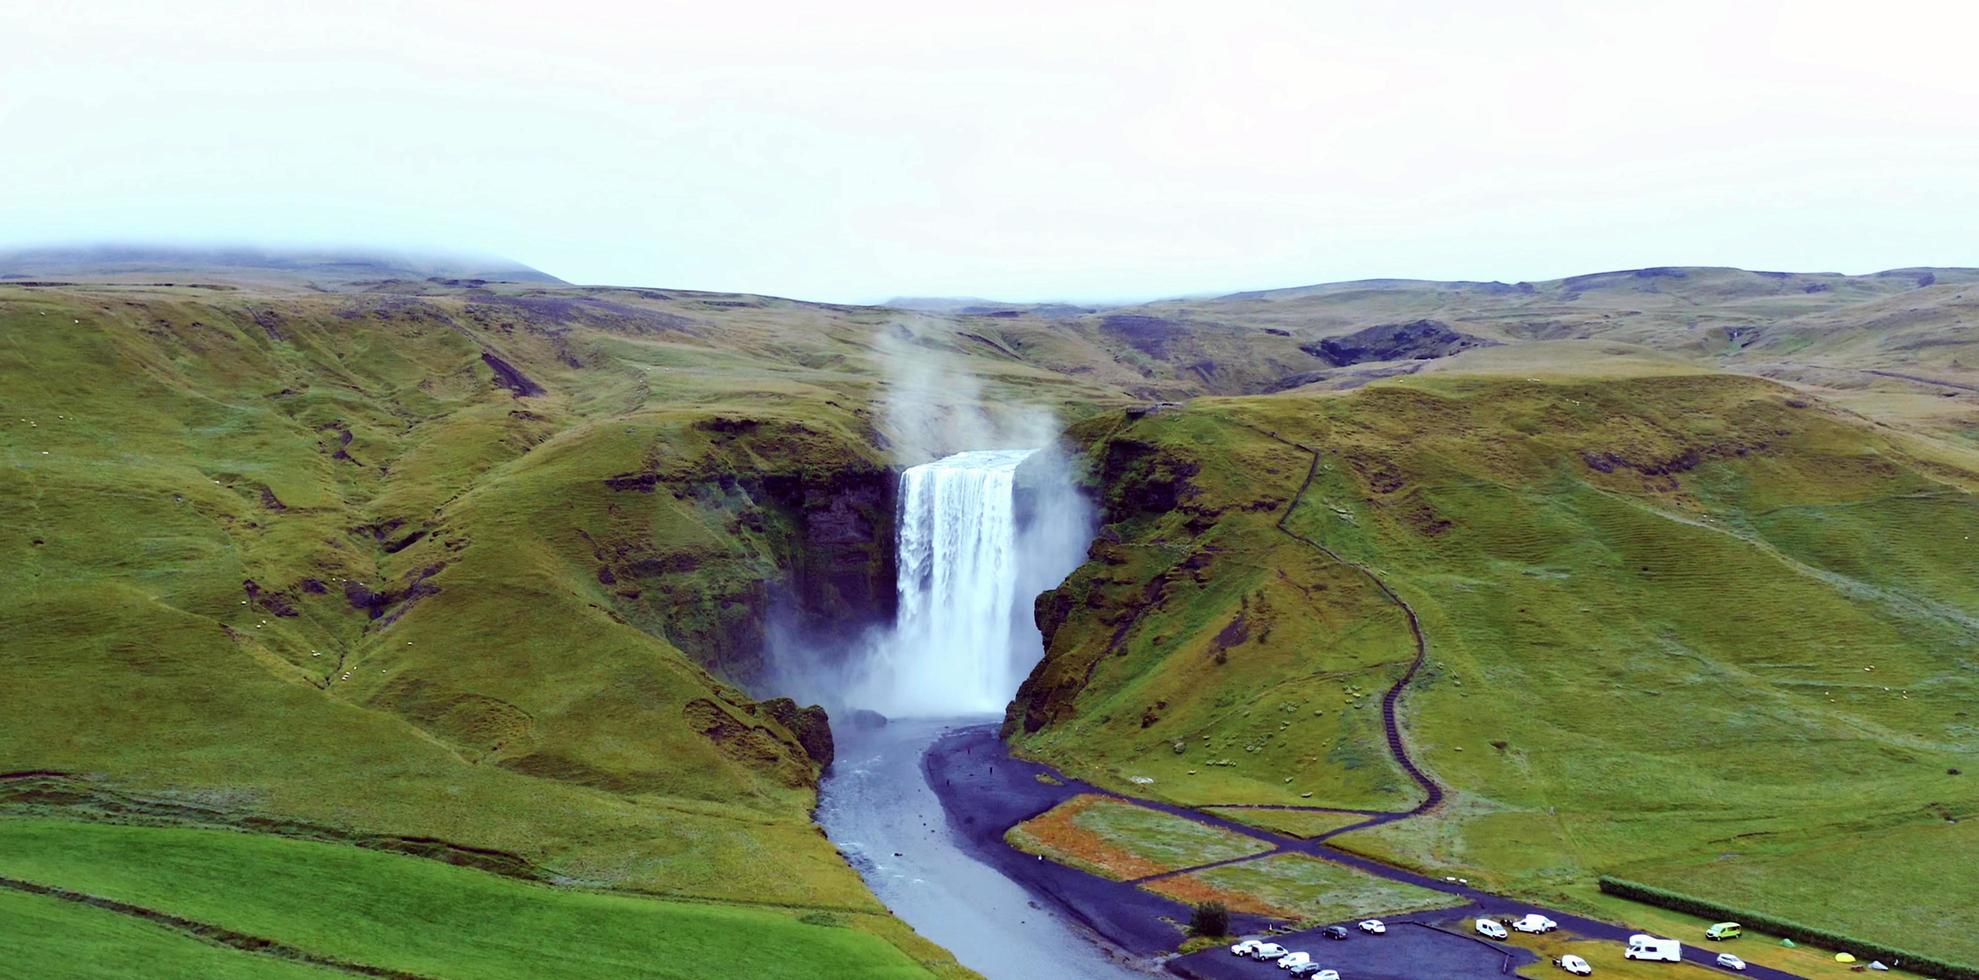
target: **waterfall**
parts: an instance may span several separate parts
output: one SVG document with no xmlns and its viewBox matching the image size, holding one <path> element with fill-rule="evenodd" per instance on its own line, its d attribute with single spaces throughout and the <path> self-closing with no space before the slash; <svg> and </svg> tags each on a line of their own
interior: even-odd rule
<svg viewBox="0 0 1979 980">
<path fill-rule="evenodd" d="M 1035 596 L 1059 584 L 1083 559 L 1095 522 L 1090 504 L 1072 482 L 1069 469 L 1055 456 L 1029 474 L 1024 484 L 1025 512 L 1019 513 L 1018 469 L 1036 450 L 965 451 L 905 470 L 900 477 L 896 518 L 897 612 L 892 628 L 875 634 L 826 699 L 901 717 L 949 717 L 1001 713 L 1043 653 L 1042 638 L 1032 618 Z"/>
<path fill-rule="evenodd" d="M 901 476 L 897 552 L 898 619 L 891 667 L 894 708 L 899 713 L 971 714 L 1001 711 L 1021 680 L 1016 648 L 1019 555 L 1014 498 L 1016 468 L 1032 450 L 969 451 L 907 469 Z"/>
</svg>

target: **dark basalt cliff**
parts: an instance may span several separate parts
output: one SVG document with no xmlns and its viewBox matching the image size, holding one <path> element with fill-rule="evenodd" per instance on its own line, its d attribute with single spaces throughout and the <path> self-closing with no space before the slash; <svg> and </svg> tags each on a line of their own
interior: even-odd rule
<svg viewBox="0 0 1979 980">
<path fill-rule="evenodd" d="M 1338 337 L 1327 338 L 1312 344 L 1302 345 L 1301 349 L 1337 367 L 1373 361 L 1424 360 L 1445 357 L 1466 349 L 1493 345 L 1497 342 L 1456 331 L 1440 320 L 1423 319 L 1404 323 L 1378 325 Z"/>
</svg>

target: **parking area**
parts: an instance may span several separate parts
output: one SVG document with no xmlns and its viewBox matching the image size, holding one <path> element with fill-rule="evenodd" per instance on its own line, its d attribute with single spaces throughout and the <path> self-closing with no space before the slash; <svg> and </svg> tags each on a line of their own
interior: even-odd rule
<svg viewBox="0 0 1979 980">
<path fill-rule="evenodd" d="M 1373 937 L 1353 930 L 1345 941 L 1327 940 L 1315 929 L 1270 938 L 1290 950 L 1304 950 L 1323 966 L 1340 971 L 1344 980 L 1421 980 L 1426 977 L 1451 978 L 1510 978 L 1517 969 L 1536 960 L 1531 952 L 1515 948 L 1500 948 L 1415 921 L 1389 919 L 1387 934 Z M 1272 963 L 1234 956 L 1223 946 L 1169 962 L 1170 971 L 1192 980 L 1260 980 L 1287 975 Z"/>
</svg>

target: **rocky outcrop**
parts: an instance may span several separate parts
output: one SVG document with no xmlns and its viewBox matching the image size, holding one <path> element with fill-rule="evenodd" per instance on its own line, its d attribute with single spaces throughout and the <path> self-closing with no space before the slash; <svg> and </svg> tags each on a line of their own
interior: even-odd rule
<svg viewBox="0 0 1979 980">
<path fill-rule="evenodd" d="M 1425 360 L 1443 357 L 1471 348 L 1495 345 L 1496 342 L 1457 331 L 1441 321 L 1424 319 L 1405 323 L 1378 325 L 1339 337 L 1327 338 L 1312 344 L 1301 345 L 1301 349 L 1337 367 L 1372 361 Z"/>
<path fill-rule="evenodd" d="M 815 772 L 804 747 L 789 742 L 767 726 L 746 723 L 729 710 L 707 698 L 696 698 L 683 706 L 682 719 L 694 730 L 711 741 L 724 756 L 744 766 L 772 776 L 784 785 L 794 787 L 815 784 Z M 752 713 L 756 707 L 744 705 L 744 709 Z"/>
<path fill-rule="evenodd" d="M 734 683 L 749 686 L 762 682 L 768 673 L 772 628 L 803 637 L 806 649 L 825 651 L 847 648 L 871 625 L 891 621 L 895 604 L 893 516 L 897 475 L 859 451 L 806 424 L 718 415 L 693 423 L 711 445 L 689 459 L 649 458 L 641 468 L 603 478 L 617 508 L 632 516 L 654 509 L 693 508 L 706 525 L 723 529 L 718 538 L 677 541 L 635 531 L 583 535 L 597 563 L 591 574 L 609 592 L 628 621 L 657 634 Z"/>
<path fill-rule="evenodd" d="M 510 363 L 490 352 L 484 351 L 481 355 L 482 360 L 494 373 L 494 384 L 507 389 L 517 398 L 545 394 L 545 389 L 524 375 Z"/>
<path fill-rule="evenodd" d="M 767 476 L 761 480 L 761 493 L 787 514 L 796 532 L 778 561 L 787 572 L 783 585 L 790 599 L 794 627 L 827 643 L 849 642 L 869 625 L 892 621 L 896 605 L 894 512 L 898 475 L 877 466 L 860 466 L 805 476 Z"/>
<path fill-rule="evenodd" d="M 817 705 L 800 707 L 789 697 L 777 697 L 759 703 L 764 712 L 792 733 L 809 758 L 822 770 L 829 768 L 834 759 L 835 751 L 834 741 L 825 709 Z"/>
</svg>

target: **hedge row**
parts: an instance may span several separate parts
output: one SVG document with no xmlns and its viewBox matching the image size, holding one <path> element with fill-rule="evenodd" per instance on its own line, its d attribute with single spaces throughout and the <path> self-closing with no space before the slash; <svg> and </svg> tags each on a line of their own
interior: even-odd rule
<svg viewBox="0 0 1979 980">
<path fill-rule="evenodd" d="M 1904 969 L 1938 976 L 1950 980 L 1979 980 L 1979 968 L 1901 949 L 1824 929 L 1807 926 L 1747 909 L 1741 909 L 1642 883 L 1603 875 L 1598 880 L 1598 887 L 1604 893 L 1718 921 L 1737 921 L 1745 928 L 1775 934 L 1795 941 L 1835 950 L 1845 950 L 1861 958 L 1873 958 Z"/>
</svg>

